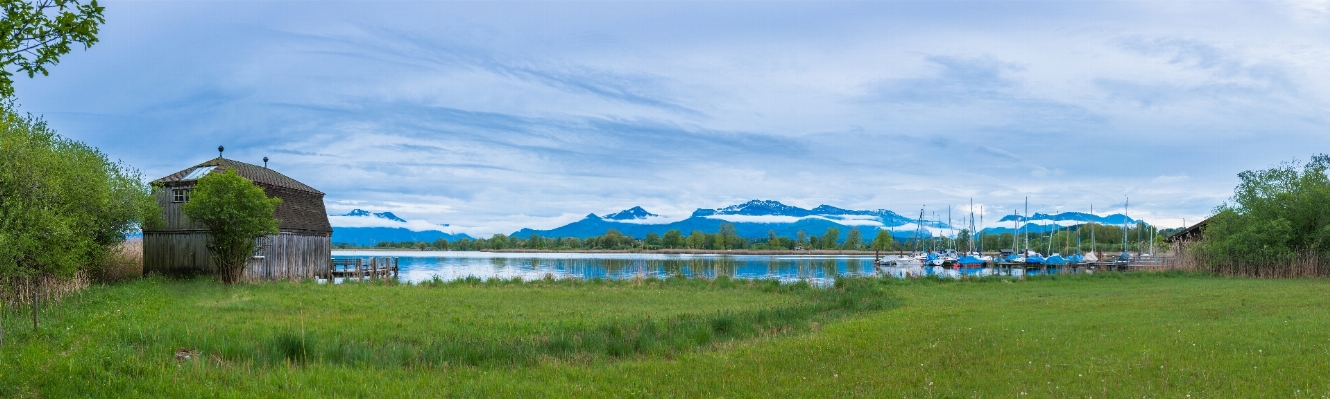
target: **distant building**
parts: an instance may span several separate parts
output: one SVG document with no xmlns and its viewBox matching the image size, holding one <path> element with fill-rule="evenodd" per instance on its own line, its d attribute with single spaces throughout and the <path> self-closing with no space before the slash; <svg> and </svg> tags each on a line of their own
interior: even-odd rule
<svg viewBox="0 0 1330 399">
<path fill-rule="evenodd" d="M 1203 238 L 1203 230 L 1210 220 L 1208 217 L 1207 219 L 1188 227 L 1170 236 L 1165 238 L 1165 241 L 1171 243 L 1182 243 L 1198 241 Z"/>
<path fill-rule="evenodd" d="M 208 231 L 205 227 L 188 219 L 181 209 L 199 178 L 210 174 L 233 170 L 263 189 L 267 196 L 283 199 L 275 211 L 281 233 L 258 239 L 258 251 L 246 269 L 246 277 L 253 280 L 270 280 L 312 278 L 327 274 L 331 257 L 331 228 L 323 201 L 324 193 L 264 166 L 259 166 L 219 157 L 153 181 L 154 195 L 162 210 L 164 223 L 156 229 L 144 229 L 144 272 L 175 275 L 212 274 L 217 268 L 207 248 Z"/>
</svg>

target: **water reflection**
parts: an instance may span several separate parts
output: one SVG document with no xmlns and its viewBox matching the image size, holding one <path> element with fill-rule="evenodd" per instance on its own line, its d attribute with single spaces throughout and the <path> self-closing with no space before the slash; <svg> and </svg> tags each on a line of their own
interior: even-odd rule
<svg viewBox="0 0 1330 399">
<path fill-rule="evenodd" d="M 434 252 L 415 251 L 333 251 L 333 258 L 398 257 L 401 280 L 417 282 L 438 277 L 445 280 L 453 280 L 472 276 L 484 279 L 492 277 L 507 278 L 539 279 L 548 276 L 555 277 L 622 279 L 677 276 L 715 278 L 722 276 L 746 279 L 776 279 L 787 282 L 804 281 L 819 285 L 829 284 L 838 276 L 874 275 L 873 258 L 869 256 L 810 256 L 710 255 L 619 254 L 547 253 Z"/>
</svg>

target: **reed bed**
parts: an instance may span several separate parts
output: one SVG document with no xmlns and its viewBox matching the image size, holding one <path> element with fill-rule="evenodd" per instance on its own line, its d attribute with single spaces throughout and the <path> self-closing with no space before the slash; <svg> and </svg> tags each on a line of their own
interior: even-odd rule
<svg viewBox="0 0 1330 399">
<path fill-rule="evenodd" d="M 1287 259 L 1273 260 L 1261 262 L 1239 261 L 1208 255 L 1195 251 L 1168 258 L 1157 266 L 1138 268 L 1144 271 L 1178 271 L 1210 274 L 1218 276 L 1248 278 L 1273 278 L 1277 279 L 1292 278 L 1321 278 L 1330 277 L 1330 261 L 1315 252 L 1305 252 Z"/>
<path fill-rule="evenodd" d="M 143 239 L 132 239 L 125 241 L 113 248 L 107 259 L 100 266 L 93 269 L 93 276 L 96 281 L 111 283 L 123 281 L 141 277 L 143 273 Z"/>
<path fill-rule="evenodd" d="M 65 278 L 49 275 L 44 275 L 26 278 L 20 278 L 0 279 L 0 303 L 4 304 L 6 310 L 29 305 L 36 299 L 40 303 L 56 302 L 70 295 L 88 288 L 92 281 L 85 272 L 78 272 L 74 276 Z"/>
</svg>

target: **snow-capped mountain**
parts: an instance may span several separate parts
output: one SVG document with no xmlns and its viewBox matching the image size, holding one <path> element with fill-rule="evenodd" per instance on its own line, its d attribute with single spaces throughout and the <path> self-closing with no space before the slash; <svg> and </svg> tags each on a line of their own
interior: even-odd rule
<svg viewBox="0 0 1330 399">
<path fill-rule="evenodd" d="M 419 220 L 407 220 L 397 216 L 391 212 L 372 212 L 361 209 L 355 209 L 343 215 L 330 215 L 329 220 L 333 228 L 332 243 L 352 243 L 360 245 L 370 245 L 382 241 L 433 241 L 439 239 L 452 240 L 467 236 L 463 234 L 453 234 L 448 224 L 436 224 Z"/>
<path fill-rule="evenodd" d="M 914 219 L 908 218 L 886 209 L 870 210 L 850 210 L 827 205 L 820 205 L 812 209 L 807 209 L 788 205 L 772 200 L 753 200 L 745 203 L 716 209 L 699 209 L 693 212 L 692 216 L 714 218 L 733 222 L 780 223 L 792 222 L 805 218 L 820 218 L 846 225 L 872 225 L 880 227 L 896 227 L 918 222 Z M 945 223 L 925 221 L 925 225 L 932 227 L 945 228 Z"/>
<path fill-rule="evenodd" d="M 659 215 L 651 213 L 639 206 L 635 206 L 635 207 L 618 212 L 612 213 L 602 217 L 602 219 L 611 220 L 641 220 L 659 216 Z"/>
<path fill-rule="evenodd" d="M 770 200 L 755 200 L 715 209 L 697 209 L 685 220 L 670 221 L 650 213 L 640 207 L 635 207 L 603 217 L 591 214 L 582 220 L 549 230 L 524 229 L 514 232 L 513 236 L 525 238 L 534 235 L 546 237 L 577 237 L 582 238 L 601 235 L 611 228 L 627 235 L 643 239 L 649 232 L 662 235 L 669 230 L 679 230 L 685 234 L 695 230 L 707 233 L 717 233 L 721 223 L 732 223 L 740 236 L 754 238 L 767 236 L 773 232 L 779 236 L 794 237 L 800 230 L 809 235 L 821 235 L 830 227 L 838 228 L 843 237 L 851 228 L 859 228 L 863 237 L 871 237 L 881 230 L 887 230 L 898 240 L 956 234 L 970 223 L 960 221 L 969 217 L 956 215 L 955 224 L 950 225 L 944 220 L 929 220 L 933 214 L 926 214 L 922 223 L 917 216 L 907 217 L 886 209 L 868 210 L 854 210 L 825 205 L 807 209 Z M 1137 222 L 1120 214 L 1097 216 L 1074 212 L 1056 214 L 1038 214 L 1021 219 L 1020 230 L 1038 233 L 1074 227 L 1088 221 L 1112 225 Z M 1011 227 L 1014 217 L 1008 216 L 996 222 L 988 221 L 979 229 L 990 234 L 1015 231 Z"/>
<path fill-rule="evenodd" d="M 341 216 L 354 217 L 374 217 L 404 223 L 408 222 L 407 221 L 398 217 L 390 212 L 372 213 L 368 211 L 360 209 L 355 209 Z"/>
<path fill-rule="evenodd" d="M 851 210 L 825 205 L 807 209 L 770 200 L 754 200 L 740 204 L 714 209 L 697 209 L 685 220 L 667 221 L 638 206 L 602 217 L 592 214 L 579 221 L 550 230 L 522 229 L 512 234 L 517 237 L 536 235 L 546 237 L 588 237 L 601 235 L 611 228 L 639 239 L 652 232 L 662 235 L 669 230 L 679 230 L 685 234 L 695 230 L 710 233 L 718 232 L 721 223 L 732 223 L 741 237 L 765 237 L 772 233 L 782 236 L 795 237 L 800 230 L 810 235 L 821 235 L 830 227 L 838 228 L 843 235 L 856 226 L 865 237 L 871 237 L 879 230 L 888 229 L 899 238 L 911 237 L 917 234 L 929 236 L 941 233 L 947 227 L 945 223 L 926 221 L 924 230 L 919 229 L 916 221 L 886 209 L 870 210 Z"/>
</svg>

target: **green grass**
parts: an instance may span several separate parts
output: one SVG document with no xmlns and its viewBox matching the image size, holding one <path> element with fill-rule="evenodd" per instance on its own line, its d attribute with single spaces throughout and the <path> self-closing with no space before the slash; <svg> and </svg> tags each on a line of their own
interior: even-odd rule
<svg viewBox="0 0 1330 399">
<path fill-rule="evenodd" d="M 1014 282 L 987 280 L 978 282 L 845 280 L 839 289 L 823 290 L 755 282 L 681 280 L 622 282 L 469 282 L 422 286 L 272 284 L 227 288 L 202 281 L 151 280 L 94 289 L 44 312 L 46 324 L 34 335 L 22 314 L 8 314 L 0 362 L 0 396 L 29 397 L 100 396 L 299 396 L 314 397 L 449 396 L 908 397 L 1330 397 L 1330 280 L 1246 280 L 1183 275 L 1112 275 L 1050 277 Z M 179 349 L 196 351 L 189 361 L 173 358 Z M 708 340 L 689 340 L 705 330 Z"/>
</svg>

